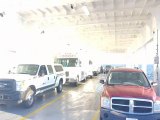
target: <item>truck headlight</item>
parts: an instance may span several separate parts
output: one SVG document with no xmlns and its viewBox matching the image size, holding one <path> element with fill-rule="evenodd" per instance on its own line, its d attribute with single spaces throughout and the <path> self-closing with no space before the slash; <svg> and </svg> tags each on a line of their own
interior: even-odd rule
<svg viewBox="0 0 160 120">
<path fill-rule="evenodd" d="M 160 101 L 156 101 L 154 104 L 154 111 L 155 113 L 160 112 Z"/>
<path fill-rule="evenodd" d="M 21 91 L 25 84 L 25 82 L 23 81 L 19 82 L 17 82 L 16 86 L 16 90 L 19 91 Z"/>
<path fill-rule="evenodd" d="M 101 107 L 104 108 L 110 109 L 110 99 L 106 97 L 101 97 Z"/>
</svg>

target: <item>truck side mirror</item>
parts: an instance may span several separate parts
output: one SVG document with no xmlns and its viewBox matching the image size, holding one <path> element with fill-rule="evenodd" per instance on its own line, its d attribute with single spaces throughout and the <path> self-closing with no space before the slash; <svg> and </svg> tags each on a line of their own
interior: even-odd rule
<svg viewBox="0 0 160 120">
<path fill-rule="evenodd" d="M 100 83 L 103 84 L 105 83 L 104 80 L 100 80 Z"/>
<path fill-rule="evenodd" d="M 157 86 L 158 85 L 157 82 L 151 82 L 152 87 L 153 86 Z"/>
</svg>

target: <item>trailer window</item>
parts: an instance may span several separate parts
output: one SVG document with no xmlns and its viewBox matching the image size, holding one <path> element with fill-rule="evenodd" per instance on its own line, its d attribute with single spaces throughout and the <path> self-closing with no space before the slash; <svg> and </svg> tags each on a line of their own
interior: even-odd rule
<svg viewBox="0 0 160 120">
<path fill-rule="evenodd" d="M 77 61 L 79 60 L 76 58 L 60 58 L 56 60 L 58 61 L 57 62 L 60 64 L 61 64 L 65 67 L 76 67 L 78 63 Z"/>
</svg>

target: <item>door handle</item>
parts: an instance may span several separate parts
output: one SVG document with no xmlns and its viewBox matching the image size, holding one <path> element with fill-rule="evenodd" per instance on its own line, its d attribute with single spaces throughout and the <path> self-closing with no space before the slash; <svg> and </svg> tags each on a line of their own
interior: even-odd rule
<svg viewBox="0 0 160 120">
<path fill-rule="evenodd" d="M 47 83 L 43 83 L 43 85 L 45 84 Z"/>
<path fill-rule="evenodd" d="M 49 76 L 48 79 L 49 81 Z"/>
</svg>

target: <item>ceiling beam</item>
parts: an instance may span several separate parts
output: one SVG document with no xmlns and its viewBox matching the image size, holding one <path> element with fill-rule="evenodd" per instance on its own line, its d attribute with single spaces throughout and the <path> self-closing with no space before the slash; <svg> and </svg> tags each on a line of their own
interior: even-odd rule
<svg viewBox="0 0 160 120">
<path fill-rule="evenodd" d="M 116 13 L 114 12 L 118 13 L 117 12 L 131 11 L 138 10 L 136 9 L 142 10 L 142 8 L 145 9 L 145 7 L 145 6 L 140 7 L 136 8 L 105 8 L 104 10 L 103 5 L 102 7 L 98 7 L 98 9 L 96 8 L 92 9 L 94 10 L 89 10 L 90 14 L 95 14 L 102 13 L 106 14 L 104 13 L 113 13 L 111 12 Z M 76 9 L 74 13 L 70 12 L 69 11 L 66 6 L 65 9 L 64 6 L 66 5 L 62 5 L 62 7 L 69 12 L 68 13 L 67 15 L 69 16 L 76 15 L 83 15 L 85 14 L 81 12 L 77 12 L 79 11 L 77 10 Z M 53 7 L 51 7 L 51 9 L 54 8 L 56 11 L 60 13 L 61 6 L 55 6 Z M 24 13 L 32 10 L 27 10 L 29 11 L 19 11 L 21 14 L 21 12 Z M 43 12 L 43 9 L 47 8 L 46 7 L 44 8 L 38 8 L 41 9 Z M 62 15 L 60 14 L 55 16 L 63 16 L 63 13 Z M 111 4 L 115 4 L 115 1 L 113 0 L 113 3 Z M 35 11 L 37 10 L 35 9 L 31 9 Z M 48 8 L 50 9 L 49 6 Z M 146 9 L 150 9 L 148 8 L 147 8 Z M 102 0 L 101 2 L 103 2 Z M 79 8 L 81 8 L 80 6 Z"/>
<path fill-rule="evenodd" d="M 157 2 L 153 2 L 153 4 L 146 4 L 145 6 L 141 5 L 138 5 L 141 7 L 130 7 L 124 8 L 123 5 L 120 7 L 114 9 L 111 7 L 107 7 L 109 8 L 104 9 L 102 5 L 102 7 L 96 7 L 99 8 L 92 11 L 91 9 L 90 13 L 92 12 L 96 13 L 94 12 L 100 12 L 109 11 L 107 12 L 116 11 L 125 11 L 137 9 L 143 9 L 141 8 L 147 9 L 152 8 L 156 6 L 159 6 L 160 2 L 160 1 L 155 1 Z M 39 0 L 39 4 L 37 5 L 33 5 L 33 7 L 30 6 L 30 4 L 24 4 L 25 5 L 24 9 L 22 6 L 20 10 L 20 11 L 24 11 L 23 12 L 31 10 L 35 10 L 35 8 L 43 9 L 49 6 L 51 7 L 51 6 L 52 5 L 45 6 L 47 5 L 43 3 L 47 3 L 47 1 L 45 2 L 41 0 Z M 85 0 L 61 0 L 63 1 L 59 2 L 59 5 L 53 5 L 52 7 L 56 6 L 55 8 L 58 8 L 60 6 L 74 4 L 78 5 L 84 3 L 84 1 Z M 89 1 L 85 1 L 85 4 L 92 4 L 94 1 L 97 5 L 98 4 L 102 2 L 104 1 L 102 0 L 87 0 Z M 57 10 L 59 13 L 58 9 Z M 23 4 L 23 2 L 21 3 Z M 108 6 L 110 6 L 109 4 Z M 18 4 L 17 5 L 18 7 Z M 38 6 L 39 5 L 41 6 Z M 99 9 L 100 8 L 102 9 Z"/>
<path fill-rule="evenodd" d="M 120 19 L 125 20 L 133 20 L 131 21 L 136 20 L 142 20 L 151 19 L 152 16 L 150 15 L 145 16 L 147 15 L 140 15 L 142 16 L 136 15 L 132 15 L 134 16 L 127 15 L 129 16 L 119 16 L 117 17 L 116 15 L 116 19 L 120 20 L 118 19 L 122 20 Z M 57 19 L 57 17 L 60 18 L 61 17 L 62 18 L 66 17 L 71 18 L 73 18 L 73 16 L 77 16 L 80 17 L 85 16 L 83 14 L 69 15 L 56 15 L 55 17 L 54 13 L 52 17 L 52 15 L 49 15 L 53 18 L 51 19 Z M 108 16 L 104 17 L 105 16 L 101 17 L 98 19 L 102 19 L 106 21 L 110 21 L 114 19 L 114 16 L 112 16 L 106 17 Z M 91 12 L 91 16 L 95 16 L 98 15 L 94 13 L 93 15 Z M 89 20 L 90 17 L 89 16 L 85 19 L 86 21 L 88 17 Z M 39 17 L 41 17 L 40 15 Z"/>
<path fill-rule="evenodd" d="M 127 30 L 125 29 L 129 30 L 132 29 L 130 30 L 135 29 L 141 29 L 145 26 L 138 24 L 133 24 L 131 25 L 117 25 L 117 28 L 121 30 Z M 108 25 L 110 24 L 103 25 L 102 23 L 103 27 L 103 31 L 104 30 L 113 29 L 114 27 L 114 25 Z M 91 30 L 94 30 L 95 28 L 95 26 L 82 26 L 81 28 L 81 26 L 76 29 L 78 29 L 82 30 L 80 29 L 85 30 L 88 28 L 91 28 Z M 97 30 L 102 30 L 102 29 L 101 25 L 96 25 L 99 27 L 97 28 L 96 29 Z M 106 29 L 104 29 L 104 28 L 105 28 Z"/>
<path fill-rule="evenodd" d="M 104 21 L 106 20 L 101 21 L 97 21 L 93 22 L 95 21 L 90 22 L 86 21 L 83 23 L 77 23 L 79 24 L 75 23 L 77 24 L 71 23 L 67 24 L 73 26 L 87 26 L 100 25 L 106 25 L 112 23 L 116 23 L 114 24 L 120 23 L 124 23 L 128 22 L 133 24 L 137 21 L 145 23 L 144 24 L 148 22 L 146 21 L 151 21 L 149 19 L 143 20 L 145 19 L 141 20 L 143 19 L 140 20 L 140 19 L 135 20 L 131 19 L 127 20 L 123 21 L 125 20 L 110 21 Z"/>
<path fill-rule="evenodd" d="M 135 30 L 126 30 L 128 29 L 124 30 L 120 29 L 119 30 L 115 29 L 117 30 L 112 29 L 114 30 L 88 30 L 90 31 L 84 30 L 85 31 L 79 30 L 80 33 L 116 33 L 114 32 L 119 33 L 121 34 L 121 33 L 132 34 L 140 34 L 140 31 L 143 29 Z M 122 35 L 123 35 L 124 34 L 122 34 Z"/>
</svg>

